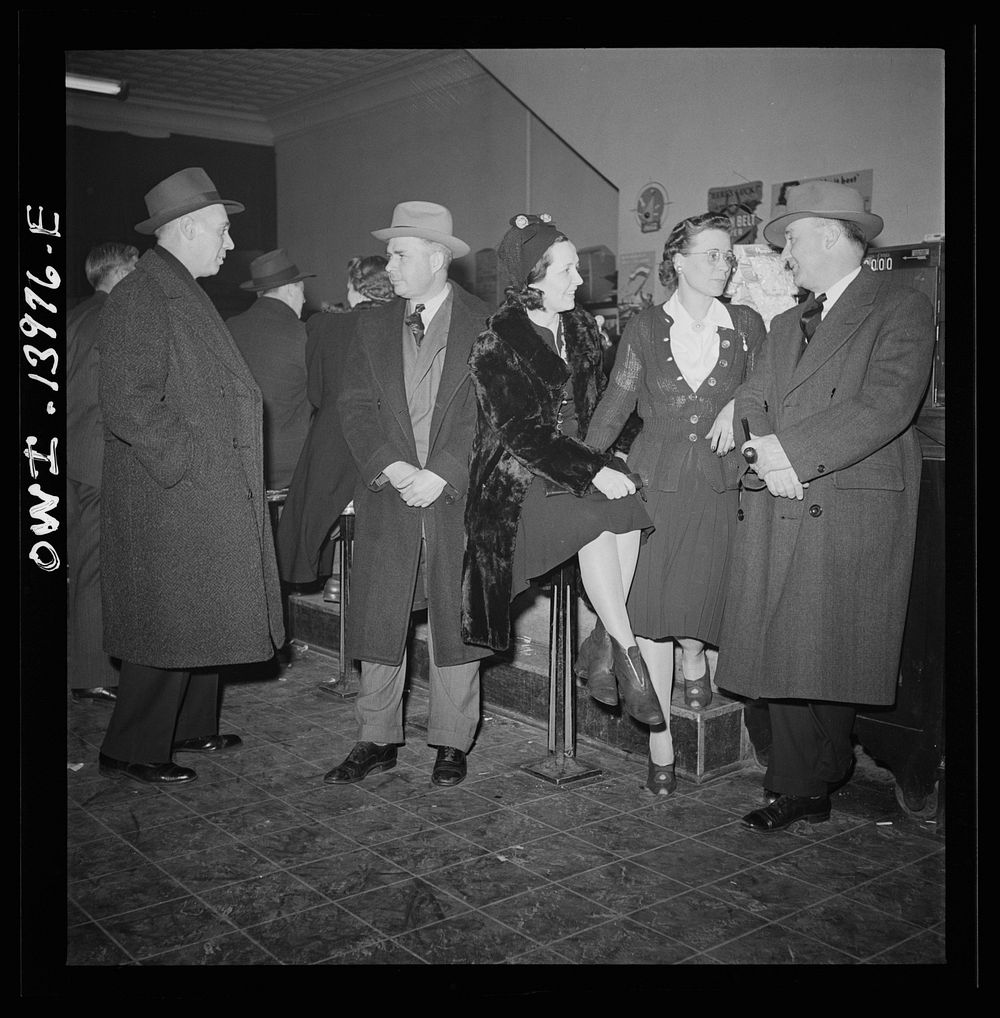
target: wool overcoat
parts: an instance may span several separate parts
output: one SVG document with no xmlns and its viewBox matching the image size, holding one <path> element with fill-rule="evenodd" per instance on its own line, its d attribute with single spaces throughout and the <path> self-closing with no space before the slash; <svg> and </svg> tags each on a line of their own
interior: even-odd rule
<svg viewBox="0 0 1000 1018">
<path fill-rule="evenodd" d="M 259 296 L 247 310 L 226 320 L 227 327 L 262 393 L 264 404 L 264 473 L 266 487 L 279 490 L 289 486 L 309 428 L 313 408 L 307 396 L 306 346 L 307 338 L 306 327 L 293 309 L 282 301 L 272 297 Z"/>
<path fill-rule="evenodd" d="M 359 318 L 338 400 L 341 425 L 359 473 L 354 493 L 355 537 L 346 638 L 348 655 L 365 661 L 398 665 L 405 648 L 419 565 L 422 527 L 426 535 L 426 578 L 430 624 L 433 629 L 437 665 L 450 666 L 488 657 L 489 651 L 462 643 L 460 627 L 464 508 L 469 477 L 469 457 L 477 411 L 467 362 L 474 339 L 484 327 L 489 308 L 481 301 L 452 282 L 453 301 L 445 357 L 431 421 L 426 467 L 448 482 L 439 498 L 427 508 L 408 507 L 391 485 L 376 483 L 383 469 L 397 460 L 419 465 L 404 381 L 402 343 L 406 302 L 400 298 Z"/>
<path fill-rule="evenodd" d="M 277 531 L 278 561 L 282 579 L 294 583 L 312 583 L 319 574 L 322 551 L 331 529 L 352 498 L 358 477 L 357 468 L 343 433 L 336 401 L 346 366 L 346 355 L 360 317 L 379 305 L 363 301 L 352 312 L 315 314 L 306 323 L 307 335 L 306 354 L 309 400 L 317 408 L 295 470 Z"/>
<path fill-rule="evenodd" d="M 597 452 L 582 441 L 605 384 L 599 331 L 593 317 L 581 307 L 561 314 L 568 364 L 548 347 L 536 333 L 525 310 L 514 300 L 509 300 L 493 315 L 472 349 L 470 365 L 478 407 L 465 518 L 466 544 L 462 582 L 462 630 L 465 641 L 502 651 L 509 643 L 514 544 L 525 497 L 536 473 L 582 496 L 599 470 L 613 460 L 613 452 Z M 566 382 L 572 374 L 579 438 L 561 434 L 555 425 Z"/>
<path fill-rule="evenodd" d="M 791 698 L 886 705 L 894 701 L 911 572 L 921 469 L 921 450 L 912 425 L 928 383 L 934 340 L 933 313 L 927 298 L 863 267 L 829 311 L 801 356 L 800 306 L 774 317 L 758 367 L 736 395 L 735 419 L 748 418 L 752 435 L 776 434 L 800 481 L 808 484 L 803 501 L 772 496 L 755 475 L 746 474 L 743 482 L 759 490 L 743 490 L 721 637 L 717 682 L 724 689 L 750 697 Z"/>
<path fill-rule="evenodd" d="M 113 289 L 102 312 L 100 397 L 105 429 L 101 555 L 105 652 L 126 661 L 158 668 L 179 670 L 269 659 L 285 638 L 272 534 L 264 499 L 261 393 L 223 321 L 195 280 L 174 257 L 157 248 L 144 254 L 134 271 Z"/>
</svg>

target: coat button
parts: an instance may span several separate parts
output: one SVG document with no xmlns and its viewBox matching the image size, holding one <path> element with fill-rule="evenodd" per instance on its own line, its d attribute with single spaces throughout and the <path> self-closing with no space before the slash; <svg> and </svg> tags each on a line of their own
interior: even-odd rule
<svg viewBox="0 0 1000 1018">
<path fill-rule="evenodd" d="M 714 377 L 709 377 L 707 380 L 707 384 L 710 386 L 714 386 L 718 383 Z"/>
<path fill-rule="evenodd" d="M 825 465 L 821 464 L 819 464 L 817 468 L 817 472 L 821 473 L 825 472 Z"/>
<path fill-rule="evenodd" d="M 737 512 L 737 519 L 742 522 L 744 520 L 745 516 L 744 510 L 741 507 Z"/>
<path fill-rule="evenodd" d="M 689 434 L 689 440 L 692 442 L 697 442 L 698 438 L 697 434 L 693 433 Z"/>
<path fill-rule="evenodd" d="M 821 516 L 823 511 L 821 506 L 817 504 L 814 504 L 809 507 L 808 511 L 810 516 L 814 518 Z"/>
<path fill-rule="evenodd" d="M 247 491 L 247 497 L 248 501 L 253 499 L 253 494 L 252 492 L 249 488 Z"/>
<path fill-rule="evenodd" d="M 689 423 L 696 424 L 698 423 L 699 418 L 697 414 L 691 415 Z"/>
<path fill-rule="evenodd" d="M 723 339 L 720 344 L 723 349 L 728 349 L 732 343 L 728 339 Z"/>
<path fill-rule="evenodd" d="M 727 367 L 728 365 L 728 360 L 724 359 L 720 359 L 719 363 L 721 367 Z"/>
</svg>

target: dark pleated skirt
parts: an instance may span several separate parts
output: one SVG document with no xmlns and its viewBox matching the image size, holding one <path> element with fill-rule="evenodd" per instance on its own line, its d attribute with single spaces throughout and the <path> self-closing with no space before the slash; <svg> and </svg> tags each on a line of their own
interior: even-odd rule
<svg viewBox="0 0 1000 1018">
<path fill-rule="evenodd" d="M 656 528 L 642 548 L 628 602 L 629 614 L 634 633 L 649 638 L 682 637 L 693 638 L 717 646 L 728 581 L 728 561 L 737 522 L 738 491 L 715 492 L 699 470 L 693 451 L 684 461 L 677 492 L 647 491 L 647 508 Z"/>
<path fill-rule="evenodd" d="M 512 570 L 512 598 L 528 587 L 531 579 L 543 575 L 556 568 L 605 531 L 622 534 L 637 530 L 648 530 L 653 526 L 639 495 L 611 500 L 598 491 L 579 498 L 571 493 L 546 496 L 546 481 L 536 476 L 529 488 L 524 501 L 515 542 Z"/>
</svg>

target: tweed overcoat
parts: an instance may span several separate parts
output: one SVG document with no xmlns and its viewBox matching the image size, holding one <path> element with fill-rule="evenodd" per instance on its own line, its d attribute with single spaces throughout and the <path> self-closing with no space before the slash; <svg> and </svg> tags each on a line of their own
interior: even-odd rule
<svg viewBox="0 0 1000 1018">
<path fill-rule="evenodd" d="M 264 403 L 264 475 L 267 488 L 281 489 L 289 486 L 310 425 L 313 409 L 307 395 L 306 348 L 307 337 L 306 326 L 290 306 L 273 297 L 259 296 L 247 310 L 226 320 L 226 325 L 261 391 Z"/>
<path fill-rule="evenodd" d="M 72 309 L 67 318 L 66 341 L 66 435 L 66 469 L 68 478 L 95 488 L 100 488 L 104 445 L 104 434 L 99 405 L 100 351 L 98 322 L 109 293 L 97 291 Z"/>
<path fill-rule="evenodd" d="M 752 435 L 776 434 L 801 482 L 808 483 L 803 501 L 772 496 L 753 473 L 743 479 L 758 490 L 743 490 L 721 636 L 717 683 L 726 690 L 751 697 L 786 698 L 886 705 L 894 701 L 911 574 L 921 467 L 920 446 L 912 426 L 929 378 L 934 339 L 933 313 L 926 297 L 864 267 L 831 308 L 799 360 L 801 306 L 773 318 L 762 359 L 736 395 L 735 419 L 748 418 Z"/>
<path fill-rule="evenodd" d="M 346 356 L 360 316 L 379 305 L 363 301 L 351 312 L 314 314 L 306 324 L 307 335 L 306 354 L 309 400 L 317 408 L 296 467 L 278 527 L 276 542 L 281 579 L 294 583 L 312 583 L 319 574 L 322 552 L 332 527 L 352 498 L 358 477 L 357 469 L 342 430 L 336 402 L 346 365 Z"/>
<path fill-rule="evenodd" d="M 478 407 L 465 518 L 466 544 L 462 582 L 462 630 L 465 641 L 497 650 L 507 649 L 510 638 L 510 607 L 514 545 L 524 499 L 536 473 L 582 496 L 600 469 L 613 461 L 613 452 L 597 452 L 582 441 L 605 384 L 599 331 L 593 317 L 581 307 L 561 314 L 568 365 L 540 339 L 521 305 L 510 299 L 493 315 L 472 349 L 470 365 Z M 580 439 L 561 434 L 555 427 L 566 381 L 572 376 Z"/>
<path fill-rule="evenodd" d="M 264 499 L 261 393 L 217 311 L 174 257 L 154 249 L 142 256 L 135 270 L 111 292 L 101 317 L 101 404 L 105 427 L 101 559 L 106 653 L 134 663 L 177 670 L 269 659 L 284 639 L 280 592 L 271 531 Z"/>
<path fill-rule="evenodd" d="M 489 651 L 463 644 L 460 629 L 463 519 L 476 410 L 468 363 L 472 342 L 483 329 L 489 310 L 483 302 L 452 282 L 453 301 L 445 357 L 431 421 L 426 467 L 446 480 L 447 486 L 431 507 L 409 508 L 390 484 L 376 485 L 381 470 L 397 460 L 419 465 L 404 383 L 402 342 L 406 302 L 400 298 L 359 318 L 338 400 L 341 425 L 359 473 L 354 493 L 355 537 L 346 638 L 348 655 L 365 661 L 398 665 L 404 653 L 419 564 L 422 525 L 426 534 L 426 577 L 430 622 L 433 629 L 437 665 L 450 666 L 488 657 Z"/>
</svg>

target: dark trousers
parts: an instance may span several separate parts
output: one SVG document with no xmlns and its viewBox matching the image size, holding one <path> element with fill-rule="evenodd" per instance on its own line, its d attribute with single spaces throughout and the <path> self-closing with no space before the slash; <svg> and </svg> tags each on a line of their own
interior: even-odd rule
<svg viewBox="0 0 1000 1018">
<path fill-rule="evenodd" d="M 855 705 L 842 703 L 770 700 L 768 704 L 772 740 L 768 765 L 764 780 L 764 787 L 779 793 L 800 796 L 816 796 L 828 793 L 830 785 L 839 782 L 845 775 L 854 756 L 850 738 L 855 716 Z"/>
<path fill-rule="evenodd" d="M 118 696 L 101 749 L 105 755 L 117 760 L 148 763 L 163 763 L 172 761 L 172 746 L 175 741 L 218 734 L 218 673 L 159 669 L 123 661 L 118 686 Z"/>
</svg>

